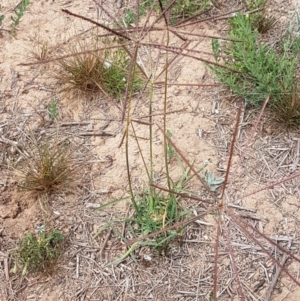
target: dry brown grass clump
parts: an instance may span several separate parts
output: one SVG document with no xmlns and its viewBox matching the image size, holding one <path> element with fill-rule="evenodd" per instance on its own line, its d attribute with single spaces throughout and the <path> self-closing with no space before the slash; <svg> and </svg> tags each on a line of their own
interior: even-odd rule
<svg viewBox="0 0 300 301">
<path fill-rule="evenodd" d="M 127 53 L 122 49 L 117 46 L 111 46 L 115 49 L 107 50 L 98 49 L 102 46 L 95 44 L 80 44 L 68 50 L 66 58 L 59 60 L 59 71 L 55 77 L 62 83 L 62 91 L 80 93 L 100 93 L 109 98 L 113 98 L 120 100 L 126 90 L 129 64 L 130 60 Z M 136 91 L 142 88 L 142 79 L 138 74 L 133 80 L 133 90 Z"/>
<path fill-rule="evenodd" d="M 74 187 L 76 180 L 76 174 L 78 173 L 79 165 L 74 162 L 73 155 L 73 151 L 69 145 L 65 142 L 59 143 L 39 143 L 35 142 L 31 147 L 32 148 L 22 152 L 23 158 L 17 168 L 21 175 L 21 182 L 19 186 L 22 190 L 28 191 L 38 195 L 45 194 L 57 193 L 69 190 Z"/>
</svg>

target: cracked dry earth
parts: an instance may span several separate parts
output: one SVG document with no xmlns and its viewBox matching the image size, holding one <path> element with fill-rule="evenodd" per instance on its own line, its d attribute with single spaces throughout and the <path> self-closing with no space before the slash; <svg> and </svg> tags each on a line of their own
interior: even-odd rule
<svg viewBox="0 0 300 301">
<path fill-rule="evenodd" d="M 143 247 L 135 251 L 135 261 L 130 257 L 114 267 L 107 264 L 125 253 L 125 248 L 117 249 L 120 239 L 108 230 L 95 239 L 94 234 L 108 221 L 132 216 L 129 202 L 125 201 L 99 211 L 93 209 L 110 201 L 128 196 L 128 183 L 126 170 L 125 147 L 121 143 L 125 126 L 121 119 L 121 103 L 100 97 L 74 97 L 59 93 L 61 87 L 52 74 L 58 69 L 56 62 L 26 66 L 20 64 L 35 61 L 31 54 L 47 43 L 49 59 L 64 55 L 71 44 L 95 32 L 95 26 L 82 20 L 74 18 L 61 11 L 65 9 L 100 22 L 109 22 L 109 18 L 98 8 L 94 1 L 45 1 L 31 1 L 13 38 L 6 29 L 1 31 L 0 66 L 0 192 L 0 300 L 167 300 L 212 300 L 213 274 L 216 231 L 216 216 L 208 214 L 189 224 L 183 239 L 173 243 L 167 253 L 160 256 Z M 299 130 L 283 132 L 275 128 L 264 116 L 250 146 L 246 147 L 255 121 L 255 112 L 243 111 L 240 127 L 225 197 L 229 207 L 266 235 L 291 250 L 295 255 L 299 254 L 299 177 L 272 187 L 270 184 L 299 171 L 299 157 L 300 143 Z M 217 85 L 212 75 L 204 63 L 179 55 L 170 66 L 168 77 L 170 84 L 167 95 L 167 126 L 177 147 L 197 168 L 209 161 L 208 170 L 223 178 L 238 109 L 238 105 L 224 87 Z M 41 207 L 37 199 L 18 190 L 18 175 L 13 167 L 20 158 L 14 143 L 25 147 L 31 134 L 36 138 L 67 137 L 76 148 L 74 155 L 77 161 L 85 163 L 76 191 L 49 197 L 47 207 Z M 64 234 L 68 242 L 58 264 L 51 272 L 22 275 L 13 273 L 13 253 L 22 237 L 28 232 L 34 232 L 44 221 Z M 274 262 L 227 217 L 223 222 L 230 228 L 231 238 L 246 300 L 264 300 L 276 270 Z M 138 148 L 133 136 L 129 140 L 130 171 L 135 192 L 141 192 L 147 179 L 140 153 L 148 159 L 149 151 L 148 141 L 149 129 L 145 124 L 136 123 L 136 136 L 145 138 Z M 218 300 L 238 300 L 232 267 L 226 246 L 225 238 L 221 237 L 219 251 Z M 157 83 L 164 80 L 164 75 L 159 76 L 165 65 L 164 53 L 142 46 L 138 53 L 147 75 L 155 74 Z M 282 272 L 272 289 L 271 300 L 300 301 L 300 288 Z M 273 0 L 268 2 L 268 12 L 279 18 L 273 30 L 281 33 L 297 3 L 291 1 Z M 163 138 L 158 128 L 154 127 L 153 155 L 156 183 L 165 185 Z M 227 20 L 208 20 L 183 30 L 214 36 L 225 36 Z M 153 124 L 162 124 L 164 88 L 157 84 L 154 88 L 153 111 Z M 148 120 L 148 95 L 133 98 L 132 106 L 133 118 L 141 121 Z M 209 16 L 224 14 L 240 7 L 243 1 L 225 1 L 212 9 Z M 203 58 L 210 60 L 211 40 L 203 37 L 190 42 L 189 48 L 204 51 Z M 5 15 L 2 28 L 9 29 L 11 12 L 20 1 L 2 0 L 0 13 Z M 113 15 L 135 5 L 134 1 L 122 4 L 114 1 L 101 1 Z M 188 199 L 182 201 L 193 214 L 200 214 L 207 208 L 202 203 Z M 54 123 L 49 119 L 47 109 L 51 100 L 57 100 L 59 113 Z M 169 165 L 171 177 L 177 180 L 183 172 L 176 160 L 170 160 Z M 196 180 L 192 178 L 188 188 L 200 197 L 206 197 L 206 192 Z M 287 259 L 285 263 L 294 277 L 298 279 L 300 265 Z M 153 42 L 162 42 L 164 31 L 155 31 L 147 37 Z M 178 37 L 171 35 L 170 46 L 175 46 L 182 42 Z M 281 261 L 283 255 L 273 247 L 272 252 Z M 254 194 L 250 193 L 267 185 L 271 187 Z M 211 87 L 200 87 L 199 84 L 211 84 Z"/>
</svg>

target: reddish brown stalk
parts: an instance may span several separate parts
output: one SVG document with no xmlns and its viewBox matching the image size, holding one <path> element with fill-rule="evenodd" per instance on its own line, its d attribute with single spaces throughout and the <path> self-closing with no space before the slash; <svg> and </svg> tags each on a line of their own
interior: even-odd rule
<svg viewBox="0 0 300 301">
<path fill-rule="evenodd" d="M 204 14 L 207 13 L 212 10 L 212 7 L 209 8 L 209 9 L 199 12 L 199 13 L 192 16 L 183 20 L 178 22 L 176 25 L 177 26 L 181 25 L 194 19 L 199 17 Z M 198 21 L 199 23 L 199 20 Z"/>
<path fill-rule="evenodd" d="M 221 85 L 219 84 L 193 84 L 189 83 L 185 84 L 171 83 L 167 83 L 168 86 L 186 86 L 203 87 L 217 87 Z M 154 85 L 164 85 L 164 82 L 155 82 Z"/>
<path fill-rule="evenodd" d="M 100 3 L 99 3 L 95 0 L 92 1 L 97 5 L 97 6 L 101 8 L 101 9 L 110 19 L 111 20 L 115 23 L 112 23 L 120 27 L 121 29 L 122 27 L 122 26 L 116 18 L 111 14 L 110 14 L 108 10 L 106 10 L 104 6 Z"/>
<path fill-rule="evenodd" d="M 273 261 L 275 263 L 281 268 L 283 272 L 284 272 L 289 276 L 291 280 L 297 284 L 299 286 L 300 286 L 300 282 L 293 276 L 290 273 L 271 253 L 264 247 L 262 243 L 258 240 L 245 228 L 236 220 L 235 219 L 235 223 L 241 227 L 242 231 L 252 240 L 258 245 L 261 247 L 262 251 L 270 257 Z M 263 234 L 253 227 L 254 231 L 266 239 L 273 245 L 277 248 L 279 249 L 286 254 L 287 254 L 295 259 L 299 262 L 300 262 L 300 260 L 287 250 L 283 248 L 278 244 L 274 243 L 273 241 Z M 235 217 L 233 219 L 237 217 L 235 215 Z M 233 217 L 233 215 L 230 216 Z M 249 224 L 246 225 L 249 226 Z"/>
<path fill-rule="evenodd" d="M 98 26 L 102 28 L 103 29 L 107 30 L 109 32 L 113 33 L 115 35 L 125 39 L 131 41 L 131 38 L 118 32 L 119 31 L 110 28 L 104 25 L 89 18 L 85 17 L 84 16 L 73 13 L 68 10 L 64 9 L 62 9 L 62 11 L 70 15 L 86 21 L 93 24 Z"/>
<path fill-rule="evenodd" d="M 168 189 L 158 185 L 151 183 L 149 185 L 160 190 L 167 192 L 171 194 L 174 194 L 183 198 L 186 198 L 194 200 L 212 205 L 212 202 L 210 201 L 204 200 L 200 198 L 193 196 L 191 196 L 187 194 L 181 193 L 174 191 Z"/>
<path fill-rule="evenodd" d="M 173 5 L 175 1 L 176 0 L 170 1 L 165 9 L 163 7 L 161 0 L 158 0 L 159 5 L 160 7 L 161 13 L 164 19 L 166 27 L 167 25 L 168 27 L 168 21 L 166 15 L 166 13 L 170 10 Z"/>
<path fill-rule="evenodd" d="M 172 30 L 170 27 L 169 31 L 173 33 L 180 34 L 187 36 L 194 36 L 204 38 L 220 39 L 220 40 L 236 42 L 246 42 L 242 40 L 237 40 L 224 37 L 208 35 L 204 34 L 199 34 L 190 32 L 182 31 L 178 31 Z"/>
<path fill-rule="evenodd" d="M 174 4 L 175 0 L 173 0 L 173 2 L 172 0 L 164 10 L 162 7 L 162 5 L 160 1 L 159 0 L 161 8 L 162 11 L 160 15 L 156 17 L 156 18 L 152 23 L 152 24 L 149 28 L 149 29 L 145 31 L 144 36 L 143 34 L 142 39 L 147 35 L 150 30 L 150 28 L 151 28 L 163 17 L 164 17 L 166 26 L 168 26 L 167 19 L 166 21 L 165 13 L 170 9 L 173 4 Z"/>
<path fill-rule="evenodd" d="M 285 253 L 291 257 L 295 260 L 300 263 L 300 259 L 298 258 L 289 251 L 275 242 L 267 236 L 254 227 L 252 225 L 236 215 L 230 212 L 226 208 L 226 212 L 234 221 L 235 219 L 236 224 L 243 230 L 248 227 L 260 236 L 266 240 L 272 245 L 277 248 L 284 253 Z M 249 236 L 250 240 L 251 239 L 254 237 L 251 233 Z M 243 226 L 240 225 L 243 224 Z"/>
<path fill-rule="evenodd" d="M 183 109 L 168 111 L 167 114 L 170 114 L 179 113 L 184 111 L 188 108 L 183 108 Z M 156 113 L 154 114 L 141 116 L 140 118 L 149 118 L 151 116 L 160 116 L 165 114 L 162 113 Z"/>
<path fill-rule="evenodd" d="M 268 237 L 259 231 L 251 225 L 243 220 L 239 218 L 235 215 L 226 210 L 226 212 L 231 218 L 235 223 L 237 225 L 240 227 L 241 231 L 248 236 L 248 238 L 255 242 L 256 244 L 260 246 L 262 251 L 271 258 L 273 262 L 277 264 L 282 270 L 284 272 L 289 276 L 291 280 L 299 286 L 300 286 L 300 282 L 293 276 L 290 273 L 263 245 L 258 239 L 256 239 L 252 233 L 251 234 L 247 228 L 248 227 L 249 227 L 256 233 L 260 236 L 267 240 L 270 244 L 274 246 L 284 253 L 288 255 L 300 263 L 300 259 L 296 257 L 289 251 L 285 249 L 278 244 L 273 241 Z"/>
<path fill-rule="evenodd" d="M 148 29 L 152 31 L 155 27 L 154 28 L 155 23 L 154 23 L 148 27 L 145 26 L 148 24 L 149 20 L 154 8 L 154 4 L 153 2 L 151 9 L 148 11 L 147 16 L 141 31 L 140 34 L 139 39 L 142 40 L 146 35 L 149 32 Z M 139 28 L 138 25 L 139 24 L 136 24 L 136 28 Z M 156 28 L 159 30 L 161 29 Z M 139 15 L 138 13 L 137 15 Z"/>
<path fill-rule="evenodd" d="M 242 199 L 243 199 L 247 197 L 257 193 L 261 191 L 263 191 L 269 189 L 273 189 L 275 185 L 276 186 L 298 177 L 300 176 L 300 171 L 299 173 L 295 173 L 290 176 L 283 179 L 267 185 L 262 187 L 259 189 L 251 191 L 251 192 L 244 195 L 239 198 Z"/>
<path fill-rule="evenodd" d="M 126 132 L 125 130 L 122 136 L 121 140 L 118 146 L 119 149 L 122 145 L 126 136 Z"/>
<path fill-rule="evenodd" d="M 144 33 L 145 30 L 150 31 L 162 31 L 166 29 L 162 27 L 156 27 L 152 26 L 146 27 L 145 23 L 144 26 L 140 26 L 131 28 L 125 28 L 127 29 L 121 28 L 115 29 L 117 32 L 122 33 L 134 33 L 139 31 L 142 33 Z M 99 37 L 106 37 L 113 36 L 113 34 L 111 33 L 104 33 L 106 34 L 102 34 L 96 35 Z M 140 40 L 144 39 L 140 37 L 139 40 Z"/>
<path fill-rule="evenodd" d="M 235 73 L 241 73 L 241 72 L 231 68 L 224 65 L 219 64 L 215 62 L 210 61 L 196 56 L 190 55 L 186 53 L 182 53 L 183 50 L 186 50 L 188 52 L 194 52 L 199 53 L 199 51 L 187 49 L 182 49 L 178 47 L 164 46 L 160 44 L 148 43 L 141 43 L 141 45 L 152 47 L 164 50 L 178 54 L 180 54 L 183 56 L 196 59 L 205 63 L 216 66 Z"/>
<path fill-rule="evenodd" d="M 214 260 L 213 279 L 213 295 L 214 301 L 217 301 L 217 291 L 218 273 L 218 264 L 219 246 L 219 241 L 221 233 L 221 215 L 218 216 L 217 232 L 217 236 L 216 238 L 214 250 L 215 250 L 214 256 Z"/>
<path fill-rule="evenodd" d="M 196 170 L 189 162 L 186 158 L 178 148 L 168 136 L 163 132 L 162 128 L 158 125 L 158 127 L 161 131 L 166 137 L 169 143 L 170 143 L 177 153 L 185 163 L 193 172 L 205 188 L 206 189 L 208 194 L 213 198 L 216 203 L 218 203 L 218 200 L 215 195 L 210 189 L 206 183 L 202 178 L 198 172 Z"/>
<path fill-rule="evenodd" d="M 242 104 L 241 104 L 238 111 L 237 116 L 237 118 L 234 131 L 229 154 L 229 159 L 228 161 L 227 168 L 223 185 L 221 199 L 223 200 L 224 193 L 227 185 L 229 174 L 231 166 L 232 158 L 233 158 L 234 150 L 235 145 L 239 127 L 240 123 L 240 119 L 242 110 Z"/>
<path fill-rule="evenodd" d="M 167 67 L 168 66 L 169 68 L 179 55 L 178 53 L 177 55 L 176 55 L 172 58 L 169 60 L 168 61 L 167 65 L 166 63 L 165 65 L 161 71 L 156 77 L 155 79 L 159 78 L 165 71 L 165 70 Z M 186 47 L 192 42 L 190 41 L 186 41 L 184 44 L 183 42 L 182 49 L 186 49 L 184 48 Z"/>
<path fill-rule="evenodd" d="M 141 124 L 149 126 L 154 124 L 151 124 L 148 122 L 143 121 L 135 119 L 131 119 L 132 122 L 135 122 Z"/>
<path fill-rule="evenodd" d="M 248 143 L 242 153 L 240 161 L 242 162 L 244 158 L 244 155 L 247 151 L 250 146 L 251 142 L 253 142 L 255 134 L 257 131 L 258 125 L 261 120 L 263 114 L 265 110 L 267 104 L 269 100 L 270 95 L 268 95 L 264 102 L 262 107 L 257 118 L 256 119 L 254 126 L 252 127 L 248 141 Z"/>
<path fill-rule="evenodd" d="M 176 31 L 171 30 L 171 28 L 169 28 L 169 31 L 172 32 L 172 33 L 183 41 L 186 42 L 188 39 L 185 37 L 184 37 L 176 32 Z"/>
<path fill-rule="evenodd" d="M 227 16 L 227 18 L 233 17 L 232 16 L 233 14 L 242 10 L 244 9 L 242 8 L 237 10 L 236 10 L 222 14 L 221 14 L 217 16 L 210 17 L 192 22 L 185 24 L 187 23 L 177 25 L 174 27 L 178 28 L 186 26 L 188 26 L 200 23 L 201 22 L 203 22 L 211 20 L 216 20 L 221 17 Z"/>
<path fill-rule="evenodd" d="M 133 59 L 132 56 L 132 55 L 128 48 L 126 48 L 128 47 L 123 45 L 122 47 L 131 59 Z M 146 78 L 148 78 L 147 75 L 143 69 L 139 64 L 136 64 L 136 66 L 141 72 L 144 76 Z"/>
</svg>

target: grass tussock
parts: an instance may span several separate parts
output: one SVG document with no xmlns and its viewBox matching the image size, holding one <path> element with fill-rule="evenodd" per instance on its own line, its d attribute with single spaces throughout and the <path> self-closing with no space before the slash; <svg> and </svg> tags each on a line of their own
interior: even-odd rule
<svg viewBox="0 0 300 301">
<path fill-rule="evenodd" d="M 63 87 L 62 91 L 80 93 L 100 93 L 107 97 L 120 100 L 124 94 L 126 90 L 128 71 L 130 60 L 127 54 L 123 49 L 119 48 L 113 50 L 99 51 L 97 50 L 97 45 L 90 47 L 86 44 L 84 45 L 79 45 L 70 50 L 71 56 L 68 53 L 68 57 L 59 61 L 59 71 L 56 76 L 56 77 L 61 83 Z M 136 75 L 133 80 L 133 92 L 135 92 L 142 88 L 143 82 L 141 75 L 136 73 Z M 91 51 L 91 49 L 95 49 L 95 51 Z"/>
<path fill-rule="evenodd" d="M 52 144 L 46 143 L 35 143 L 32 148 L 22 152 L 23 158 L 17 167 L 18 170 L 21 175 L 21 181 L 19 185 L 20 189 L 26 191 L 39 195 L 46 194 L 58 193 L 69 190 L 74 187 L 75 183 L 76 175 L 79 169 L 79 165 L 74 162 L 72 148 L 66 143 L 56 143 Z"/>
</svg>

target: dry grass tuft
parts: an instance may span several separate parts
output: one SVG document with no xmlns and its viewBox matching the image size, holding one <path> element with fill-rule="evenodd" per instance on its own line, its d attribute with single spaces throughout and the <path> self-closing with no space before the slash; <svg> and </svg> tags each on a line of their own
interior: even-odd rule
<svg viewBox="0 0 300 301">
<path fill-rule="evenodd" d="M 57 193 L 69 190 L 74 187 L 76 176 L 80 165 L 74 163 L 73 156 L 72 157 L 73 152 L 70 146 L 66 143 L 55 143 L 51 144 L 47 143 L 39 143 L 35 142 L 32 148 L 22 152 L 23 158 L 17 167 L 17 168 L 21 174 L 21 182 L 19 186 L 21 189 L 39 195 Z"/>
<path fill-rule="evenodd" d="M 126 90 L 128 71 L 130 61 L 126 52 L 122 49 L 116 46 L 114 50 L 100 50 L 99 45 L 93 44 L 91 45 L 78 43 L 78 45 L 70 49 L 67 57 L 59 61 L 60 70 L 55 77 L 63 84 L 63 91 L 67 92 L 88 93 L 99 93 L 109 98 L 113 98 L 120 100 Z M 142 79 L 137 75 L 133 80 L 133 88 L 135 92 L 142 87 Z M 95 51 L 91 51 L 91 49 L 95 49 Z"/>
</svg>

